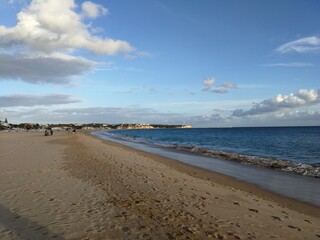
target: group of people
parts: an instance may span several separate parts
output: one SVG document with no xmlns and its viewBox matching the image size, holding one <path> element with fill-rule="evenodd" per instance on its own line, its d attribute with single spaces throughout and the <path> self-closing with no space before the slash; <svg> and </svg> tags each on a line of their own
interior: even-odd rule
<svg viewBox="0 0 320 240">
<path fill-rule="evenodd" d="M 53 135 L 53 131 L 52 128 L 48 127 L 45 129 L 45 131 L 44 135 L 46 136 Z M 67 128 L 66 131 L 68 132 L 72 132 L 74 135 L 76 133 L 76 129 Z"/>
<path fill-rule="evenodd" d="M 45 136 L 46 136 L 50 135 L 48 134 L 53 135 L 53 130 L 50 128 L 46 128 L 45 131 Z"/>
</svg>

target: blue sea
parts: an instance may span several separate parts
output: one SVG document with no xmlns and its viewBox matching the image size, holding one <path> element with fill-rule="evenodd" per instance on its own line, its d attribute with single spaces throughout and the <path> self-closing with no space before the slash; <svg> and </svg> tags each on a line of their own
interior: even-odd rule
<svg viewBox="0 0 320 240">
<path fill-rule="evenodd" d="M 263 188 L 273 191 L 286 196 L 308 202 L 320 206 L 320 127 L 259 127 L 255 128 L 206 128 L 172 129 L 110 130 L 94 132 L 93 134 L 101 138 L 113 141 L 138 149 L 167 157 L 203 168 L 232 176 L 236 178 L 256 184 Z"/>
</svg>

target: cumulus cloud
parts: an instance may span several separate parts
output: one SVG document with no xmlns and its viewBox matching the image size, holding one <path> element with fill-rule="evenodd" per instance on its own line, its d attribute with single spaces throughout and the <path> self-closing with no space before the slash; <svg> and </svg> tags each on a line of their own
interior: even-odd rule
<svg viewBox="0 0 320 240">
<path fill-rule="evenodd" d="M 220 85 L 221 86 L 216 87 L 216 80 L 213 78 L 208 78 L 203 81 L 204 85 L 202 91 L 205 91 L 213 93 L 227 93 L 230 91 L 227 89 L 235 89 L 237 88 L 236 84 L 228 82 L 225 82 Z"/>
<path fill-rule="evenodd" d="M 44 106 L 61 104 L 65 104 L 81 102 L 81 100 L 72 98 L 70 95 L 60 94 L 54 94 L 42 96 L 37 95 L 19 94 L 13 94 L 15 95 L 1 96 L 0 97 L 0 107 L 13 107 L 22 106 L 26 107 L 37 106 Z"/>
<path fill-rule="evenodd" d="M 91 18 L 94 18 L 107 13 L 107 9 L 101 6 L 88 1 L 82 4 L 83 15 L 79 14 L 75 11 L 77 7 L 74 0 L 32 0 L 29 6 L 21 11 L 17 15 L 17 25 L 11 28 L 0 25 L 0 47 L 4 48 L 14 46 L 26 46 L 31 49 L 45 52 L 49 52 L 82 48 L 98 54 L 114 55 L 120 53 L 129 53 L 135 50 L 127 41 L 99 37 L 92 34 L 89 29 L 90 25 L 83 23 L 83 16 Z"/>
<path fill-rule="evenodd" d="M 309 37 L 303 38 L 286 43 L 280 46 L 276 49 L 276 51 L 283 54 L 286 53 L 296 52 L 297 53 L 306 53 L 319 52 L 320 50 L 320 38 L 313 36 Z"/>
<path fill-rule="evenodd" d="M 31 83 L 43 83 L 66 84 L 72 81 L 74 76 L 84 73 L 93 69 L 96 63 L 80 57 L 74 57 L 66 55 L 61 54 L 41 55 L 35 55 L 31 56 L 25 55 L 18 55 L 0 54 L 0 80 L 20 80 Z"/>
<path fill-rule="evenodd" d="M 304 106 L 309 106 L 315 104 L 320 103 L 320 89 L 300 89 L 297 93 L 293 94 L 285 95 L 280 94 L 273 98 L 265 100 L 259 103 L 256 103 L 251 109 L 247 110 L 240 109 L 233 111 L 232 116 L 240 117 L 244 116 L 257 115 L 274 112 L 280 111 L 281 109 L 285 109 L 296 108 Z"/>
<path fill-rule="evenodd" d="M 82 15 L 89 18 L 97 18 L 99 16 L 108 14 L 108 9 L 104 8 L 102 5 L 96 4 L 92 2 L 88 1 L 86 1 L 81 4 L 82 10 L 83 11 Z"/>
</svg>

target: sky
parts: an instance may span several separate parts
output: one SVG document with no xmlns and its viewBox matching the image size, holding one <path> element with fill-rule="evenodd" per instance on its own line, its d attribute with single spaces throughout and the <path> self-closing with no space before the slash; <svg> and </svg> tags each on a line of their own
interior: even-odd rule
<svg viewBox="0 0 320 240">
<path fill-rule="evenodd" d="M 268 126 L 320 126 L 320 0 L 245 0 L 241 1 L 195 0 L 105 0 L 87 1 L 65 0 L 0 0 L 0 120 L 7 118 L 10 123 L 129 123 L 162 124 L 190 124 L 195 127 L 245 127 Z"/>
</svg>

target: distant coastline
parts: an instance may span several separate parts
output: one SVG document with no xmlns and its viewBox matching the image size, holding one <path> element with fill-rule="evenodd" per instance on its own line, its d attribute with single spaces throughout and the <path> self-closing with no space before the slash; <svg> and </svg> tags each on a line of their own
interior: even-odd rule
<svg viewBox="0 0 320 240">
<path fill-rule="evenodd" d="M 23 123 L 15 124 L 9 123 L 5 120 L 4 122 L 0 120 L 0 130 L 44 130 L 48 128 L 56 130 L 66 130 L 70 129 L 83 130 L 107 130 L 118 129 L 116 130 L 125 129 L 166 129 L 173 128 L 171 129 L 180 128 L 192 128 L 192 126 L 188 124 L 178 125 L 180 124 L 149 124 L 127 123 L 110 124 L 102 123 L 94 123 L 76 124 L 72 123 L 66 124 L 58 123 L 60 124 L 49 124 L 27 123 Z"/>
</svg>

